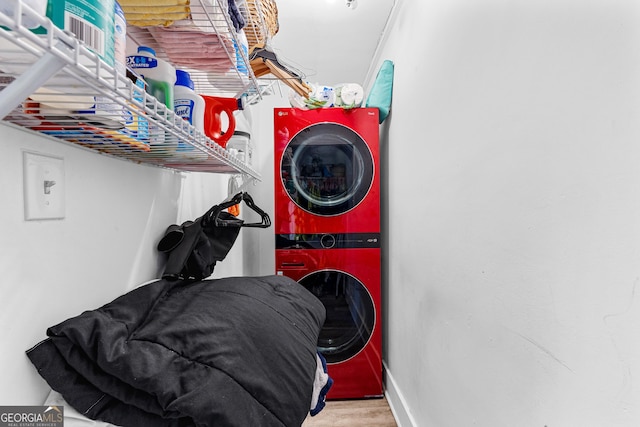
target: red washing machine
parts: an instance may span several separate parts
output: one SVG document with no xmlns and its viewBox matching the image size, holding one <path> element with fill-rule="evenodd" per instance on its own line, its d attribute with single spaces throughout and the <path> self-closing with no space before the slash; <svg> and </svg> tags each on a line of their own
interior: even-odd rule
<svg viewBox="0 0 640 427">
<path fill-rule="evenodd" d="M 327 397 L 333 399 L 376 397 L 383 395 L 382 378 L 380 236 L 379 133 L 378 110 L 369 108 L 346 110 L 337 108 L 311 110 L 287 109 L 274 110 L 275 150 L 275 205 L 274 226 L 276 234 L 276 273 L 293 278 L 319 298 L 326 308 L 327 316 L 318 341 L 318 348 L 327 361 L 329 374 L 335 381 Z"/>
<path fill-rule="evenodd" d="M 326 308 L 326 319 L 318 339 L 318 349 L 326 359 L 328 373 L 335 382 L 327 395 L 327 399 L 347 399 L 383 396 L 382 367 L 380 260 L 379 235 L 372 233 L 368 238 L 362 239 L 363 235 L 337 234 L 297 235 L 289 243 L 283 235 L 278 236 L 276 255 L 277 274 L 283 274 L 297 281 L 320 299 Z M 327 238 L 336 243 L 333 249 L 325 249 Z M 301 245 L 308 249 L 298 249 Z"/>
<path fill-rule="evenodd" d="M 380 232 L 379 135 L 378 110 L 374 108 L 359 108 L 347 110 L 338 108 L 307 110 L 285 108 L 274 110 L 275 152 L 275 233 L 280 234 L 350 232 Z"/>
</svg>

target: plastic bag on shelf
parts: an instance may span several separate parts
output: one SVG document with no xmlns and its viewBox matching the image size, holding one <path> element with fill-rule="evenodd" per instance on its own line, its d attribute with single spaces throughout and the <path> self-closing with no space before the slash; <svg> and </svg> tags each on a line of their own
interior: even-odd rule
<svg viewBox="0 0 640 427">
<path fill-rule="evenodd" d="M 364 91 L 361 85 L 354 83 L 347 83 L 343 84 L 340 84 L 335 87 L 336 97 L 335 106 L 345 109 L 357 108 L 361 106 L 364 98 Z"/>
</svg>

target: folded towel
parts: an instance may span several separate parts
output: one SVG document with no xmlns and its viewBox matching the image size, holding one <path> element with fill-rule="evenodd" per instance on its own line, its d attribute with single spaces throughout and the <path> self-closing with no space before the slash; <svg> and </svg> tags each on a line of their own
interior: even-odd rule
<svg viewBox="0 0 640 427">
<path fill-rule="evenodd" d="M 317 415 L 325 406 L 326 396 L 334 381 L 328 376 L 326 361 L 320 352 L 316 353 L 317 364 L 316 375 L 314 380 L 311 404 L 310 409 L 310 415 L 313 416 Z"/>
<path fill-rule="evenodd" d="M 233 51 L 233 45 L 231 40 L 213 33 L 200 31 L 193 27 L 188 28 L 180 26 L 171 26 L 169 27 L 154 27 L 147 29 L 158 44 L 162 47 L 170 62 L 177 67 L 198 69 L 202 71 L 225 72 L 231 69 L 234 65 L 226 52 Z"/>
<path fill-rule="evenodd" d="M 144 13 L 148 13 L 156 15 L 160 15 L 168 13 L 190 13 L 190 9 L 188 5 L 157 6 L 128 6 L 124 5 L 122 8 L 125 14 Z"/>
<path fill-rule="evenodd" d="M 175 22 L 172 26 L 184 29 L 224 35 L 230 37 L 230 29 L 226 20 L 222 18 L 221 12 L 227 13 L 224 9 L 220 9 L 224 6 L 216 4 L 215 0 L 202 0 L 194 1 L 190 6 L 191 15 L 189 19 L 180 20 Z"/>
<path fill-rule="evenodd" d="M 141 27 L 149 27 L 160 26 L 167 27 L 173 24 L 176 21 L 169 19 L 164 19 L 161 17 L 157 17 L 159 18 L 144 20 L 136 20 L 127 18 L 127 24 L 134 26 Z"/>
<path fill-rule="evenodd" d="M 154 13 L 144 12 L 126 12 L 125 14 L 127 21 L 139 21 L 162 20 L 164 21 L 169 20 L 174 21 L 184 19 L 189 16 L 189 12 L 170 12 L 158 14 Z"/>
<path fill-rule="evenodd" d="M 164 26 L 172 25 L 177 20 L 183 20 L 190 16 L 189 0 L 120 0 L 120 4 L 124 12 L 128 24 L 140 27 L 146 27 L 159 25 Z"/>
<path fill-rule="evenodd" d="M 130 6 L 162 7 L 167 6 L 185 5 L 189 5 L 189 0 L 119 0 L 121 7 Z"/>
</svg>

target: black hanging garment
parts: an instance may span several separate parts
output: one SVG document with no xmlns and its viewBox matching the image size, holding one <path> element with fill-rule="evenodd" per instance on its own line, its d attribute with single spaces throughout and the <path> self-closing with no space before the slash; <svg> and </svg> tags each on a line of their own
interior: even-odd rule
<svg viewBox="0 0 640 427">
<path fill-rule="evenodd" d="M 270 218 L 263 210 L 256 206 L 250 195 L 246 191 L 235 195 L 231 200 L 212 207 L 202 216 L 193 221 L 187 221 L 180 225 L 170 225 L 165 234 L 158 244 L 157 249 L 168 254 L 168 257 L 162 279 L 200 280 L 209 276 L 213 273 L 216 262 L 224 260 L 227 254 L 235 242 L 241 227 L 255 227 L 266 228 L 271 225 Z M 224 210 L 243 201 L 253 210 L 261 216 L 261 223 L 246 223 L 242 220 L 237 218 Z"/>
</svg>

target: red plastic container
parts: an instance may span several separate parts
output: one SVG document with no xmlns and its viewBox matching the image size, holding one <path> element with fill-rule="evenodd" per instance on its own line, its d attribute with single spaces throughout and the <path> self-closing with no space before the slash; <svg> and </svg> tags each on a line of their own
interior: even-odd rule
<svg viewBox="0 0 640 427">
<path fill-rule="evenodd" d="M 239 109 L 238 99 L 232 98 L 224 98 L 205 95 L 201 95 L 205 101 L 204 134 L 224 148 L 229 140 L 233 136 L 235 129 L 235 120 L 233 112 Z M 225 127 L 225 120 L 227 124 Z"/>
</svg>

